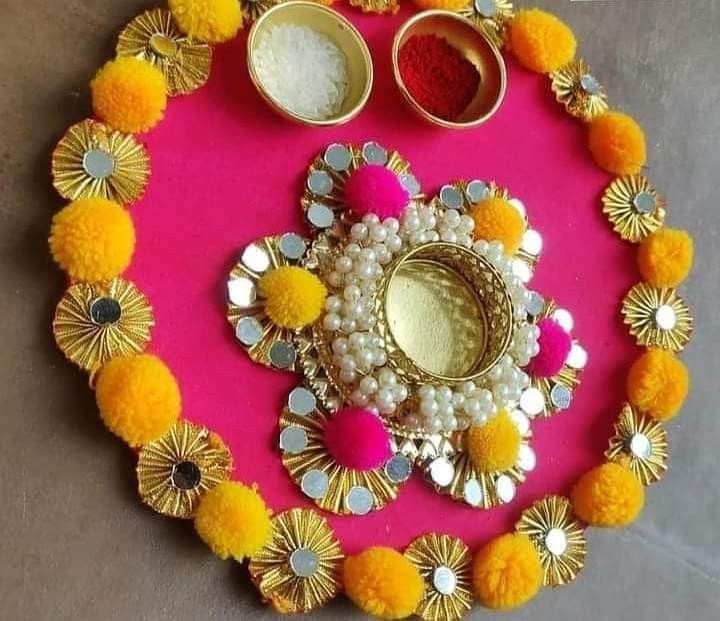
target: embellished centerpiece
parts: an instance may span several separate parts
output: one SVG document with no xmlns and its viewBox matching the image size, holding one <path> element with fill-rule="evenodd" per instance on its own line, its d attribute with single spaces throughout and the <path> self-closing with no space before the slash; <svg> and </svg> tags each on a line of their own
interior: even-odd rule
<svg viewBox="0 0 720 621">
<path fill-rule="evenodd" d="M 291 392 L 280 418 L 279 446 L 285 466 L 304 493 L 324 509 L 341 514 L 364 514 L 391 501 L 416 466 L 439 491 L 475 507 L 486 508 L 511 501 L 536 460 L 530 444 L 530 419 L 568 408 L 588 355 L 571 337 L 572 315 L 527 287 L 543 246 L 540 234 L 530 226 L 524 204 L 497 184 L 476 179 L 450 182 L 428 201 L 403 156 L 372 141 L 361 145 L 332 143 L 310 166 L 300 204 L 314 233 L 310 241 L 294 233 L 260 239 L 245 247 L 228 280 L 228 317 L 240 342 L 254 361 L 279 369 L 301 372 L 305 381 Z"/>
</svg>

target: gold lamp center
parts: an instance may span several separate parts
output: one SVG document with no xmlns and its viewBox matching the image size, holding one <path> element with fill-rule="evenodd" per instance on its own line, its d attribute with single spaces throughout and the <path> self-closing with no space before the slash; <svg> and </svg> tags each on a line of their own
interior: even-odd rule
<svg viewBox="0 0 720 621">
<path fill-rule="evenodd" d="M 511 301 L 502 276 L 487 260 L 468 249 L 440 241 L 416 247 L 395 262 L 387 271 L 377 303 L 379 333 L 383 338 L 391 366 L 405 379 L 422 383 L 439 381 L 452 383 L 479 377 L 493 367 L 506 351 L 512 334 L 513 312 Z"/>
<path fill-rule="evenodd" d="M 466 280 L 450 267 L 436 261 L 418 259 L 402 262 L 389 284 L 386 299 L 388 324 L 397 344 L 416 365 L 429 373 L 451 377 L 463 377 L 471 373 L 486 347 L 486 321 L 484 312 L 479 300 Z"/>
</svg>

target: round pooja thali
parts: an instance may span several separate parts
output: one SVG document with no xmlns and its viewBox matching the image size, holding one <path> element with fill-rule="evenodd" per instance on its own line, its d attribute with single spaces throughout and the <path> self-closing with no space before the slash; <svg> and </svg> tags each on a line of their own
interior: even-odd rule
<svg viewBox="0 0 720 621">
<path fill-rule="evenodd" d="M 448 9 L 421 13 L 393 2 L 350 2 L 364 10 L 304 2 L 238 2 L 234 0 L 172 0 L 135 18 L 118 37 L 118 58 L 101 69 L 92 84 L 95 117 L 72 126 L 53 152 L 53 185 L 71 203 L 54 219 L 50 251 L 72 279 L 52 322 L 59 349 L 89 374 L 103 422 L 137 452 L 138 494 L 149 507 L 166 516 L 189 519 L 216 556 L 249 562 L 250 579 L 279 612 L 309 612 L 344 591 L 364 612 L 384 618 L 460 619 L 475 600 L 492 609 L 510 609 L 531 599 L 541 587 L 572 583 L 585 564 L 587 526 L 627 526 L 642 510 L 646 486 L 659 480 L 668 465 L 666 421 L 678 412 L 687 391 L 687 373 L 676 355 L 693 335 L 691 311 L 676 290 L 692 263 L 692 241 L 687 233 L 664 227 L 666 203 L 641 171 L 646 159 L 644 136 L 633 119 L 613 111 L 565 23 L 539 10 L 518 10 L 505 0 L 417 4 Z M 638 254 L 639 274 L 628 268 Z"/>
</svg>

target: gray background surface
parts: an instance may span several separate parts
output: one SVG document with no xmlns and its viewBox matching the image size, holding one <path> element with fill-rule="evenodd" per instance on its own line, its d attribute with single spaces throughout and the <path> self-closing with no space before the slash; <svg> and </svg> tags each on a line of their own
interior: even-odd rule
<svg viewBox="0 0 720 621">
<path fill-rule="evenodd" d="M 136 501 L 130 458 L 124 448 L 101 428 L 85 379 L 56 352 L 49 329 L 52 309 L 63 288 L 62 276 L 53 268 L 45 246 L 51 213 L 60 203 L 48 182 L 49 152 L 65 128 L 88 113 L 87 82 L 94 71 L 111 54 L 115 31 L 150 3 L 145 0 L 0 0 L 0 345 L 0 487 L 3 505 L 0 515 L 0 618 L 9 620 L 116 619 L 275 619 L 272 609 L 260 605 L 242 567 L 214 560 L 186 524 L 159 519 Z M 671 424 L 672 466 L 637 524 L 623 532 L 590 531 L 590 563 L 576 584 L 560 590 L 548 590 L 520 612 L 503 615 L 503 619 L 565 620 L 580 616 L 589 620 L 710 620 L 720 616 L 720 496 L 717 477 L 720 416 L 717 405 L 720 268 L 718 258 L 720 142 L 720 0 L 632 0 L 602 1 L 538 0 L 537 4 L 561 14 L 575 28 L 583 53 L 616 101 L 639 118 L 649 137 L 652 177 L 670 199 L 672 224 L 693 230 L 697 244 L 696 270 L 683 291 L 693 305 L 699 335 L 684 356 L 694 373 L 695 385 L 683 415 Z M 317 613 L 314 619 L 363 618 L 342 600 Z M 475 608 L 472 618 L 481 619 L 486 613 Z"/>
</svg>

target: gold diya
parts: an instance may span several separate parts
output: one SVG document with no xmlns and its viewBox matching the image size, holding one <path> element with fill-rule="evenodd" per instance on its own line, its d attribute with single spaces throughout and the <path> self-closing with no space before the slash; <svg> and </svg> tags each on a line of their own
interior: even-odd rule
<svg viewBox="0 0 720 621">
<path fill-rule="evenodd" d="M 247 42 L 247 65 L 252 82 L 262 97 L 273 110 L 285 118 L 303 124 L 313 126 L 331 126 L 346 123 L 358 115 L 368 100 L 373 85 L 373 67 L 372 60 L 368 47 L 358 30 L 348 20 L 335 10 L 317 3 L 300 0 L 279 3 L 265 12 L 255 21 L 250 31 Z M 259 42 L 274 27 L 289 24 L 304 26 L 326 37 L 335 44 L 345 58 L 347 75 L 347 91 L 339 110 L 327 118 L 312 118 L 297 113 L 273 96 L 261 79 L 257 69 L 256 58 Z"/>
<path fill-rule="evenodd" d="M 431 124 L 450 129 L 462 129 L 478 126 L 492 117 L 499 108 L 505 96 L 507 81 L 505 61 L 485 29 L 475 24 L 469 19 L 457 13 L 441 10 L 431 10 L 416 14 L 405 22 L 395 35 L 392 51 L 393 70 L 395 81 L 409 107 L 420 117 Z M 412 96 L 403 80 L 399 65 L 399 53 L 409 38 L 421 35 L 433 35 L 443 38 L 475 66 L 480 76 L 477 92 L 466 108 L 457 120 L 449 120 L 434 115 L 427 110 Z"/>
</svg>

